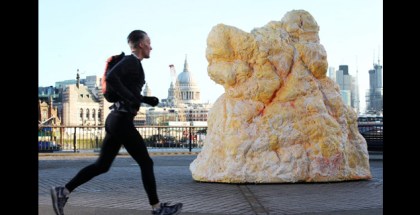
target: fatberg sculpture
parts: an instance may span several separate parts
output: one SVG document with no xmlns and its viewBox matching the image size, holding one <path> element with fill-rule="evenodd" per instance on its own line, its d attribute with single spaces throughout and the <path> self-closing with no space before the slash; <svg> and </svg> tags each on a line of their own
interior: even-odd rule
<svg viewBox="0 0 420 215">
<path fill-rule="evenodd" d="M 320 182 L 370 179 L 371 175 L 366 141 L 358 131 L 356 113 L 342 102 L 338 85 L 326 76 L 328 64 L 326 51 L 320 43 L 318 33 L 319 27 L 312 15 L 304 10 L 288 11 L 281 21 L 272 21 L 260 28 L 254 28 L 250 34 L 234 27 L 221 24 L 214 26 L 208 35 L 206 55 L 208 62 L 208 74 L 212 80 L 224 87 L 225 91 L 216 101 L 209 113 L 207 135 L 202 150 L 197 157 L 189 166 L 195 181 L 233 183 L 279 183 L 302 182 Z"/>
</svg>

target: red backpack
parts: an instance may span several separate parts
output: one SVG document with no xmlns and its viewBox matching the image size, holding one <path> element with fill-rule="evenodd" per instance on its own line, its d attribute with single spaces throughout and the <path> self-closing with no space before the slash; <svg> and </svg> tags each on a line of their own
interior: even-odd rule
<svg viewBox="0 0 420 215">
<path fill-rule="evenodd" d="M 106 81 L 106 77 L 108 73 L 116 64 L 122 60 L 125 55 L 123 51 L 120 55 L 114 55 L 108 58 L 107 61 L 104 73 L 101 80 L 102 90 L 103 95 L 105 99 L 109 102 L 113 103 L 118 101 L 119 100 L 119 96 L 113 91 L 111 87 L 107 86 Z"/>
</svg>

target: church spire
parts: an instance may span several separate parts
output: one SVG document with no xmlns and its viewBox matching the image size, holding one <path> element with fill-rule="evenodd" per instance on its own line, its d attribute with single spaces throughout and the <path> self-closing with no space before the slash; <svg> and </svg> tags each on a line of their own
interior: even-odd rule
<svg viewBox="0 0 420 215">
<path fill-rule="evenodd" d="M 77 74 L 76 79 L 77 83 L 76 81 L 76 87 L 79 88 L 80 82 L 79 69 L 77 69 Z"/>
<path fill-rule="evenodd" d="M 182 71 L 186 72 L 189 72 L 189 68 L 187 60 L 187 54 L 185 55 L 184 70 Z"/>
</svg>

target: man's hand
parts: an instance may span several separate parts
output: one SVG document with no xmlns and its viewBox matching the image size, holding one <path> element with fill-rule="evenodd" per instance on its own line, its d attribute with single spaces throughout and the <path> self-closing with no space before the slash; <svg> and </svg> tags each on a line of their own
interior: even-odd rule
<svg viewBox="0 0 420 215">
<path fill-rule="evenodd" d="M 157 97 L 151 96 L 153 97 L 143 96 L 143 102 L 148 104 L 154 107 L 158 105 L 159 103 L 159 99 Z"/>
</svg>

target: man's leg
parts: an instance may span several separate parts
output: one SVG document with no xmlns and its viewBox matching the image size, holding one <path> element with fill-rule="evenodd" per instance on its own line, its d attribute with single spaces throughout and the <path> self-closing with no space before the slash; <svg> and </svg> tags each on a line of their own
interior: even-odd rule
<svg viewBox="0 0 420 215">
<path fill-rule="evenodd" d="M 127 151 L 133 158 L 137 162 L 140 167 L 143 184 L 149 199 L 149 203 L 152 205 L 159 203 L 159 201 L 156 189 L 156 185 L 153 166 L 153 161 L 150 156 L 144 143 L 143 139 L 133 125 L 131 128 L 128 128 L 127 133 L 124 138 L 123 144 Z"/>
</svg>

